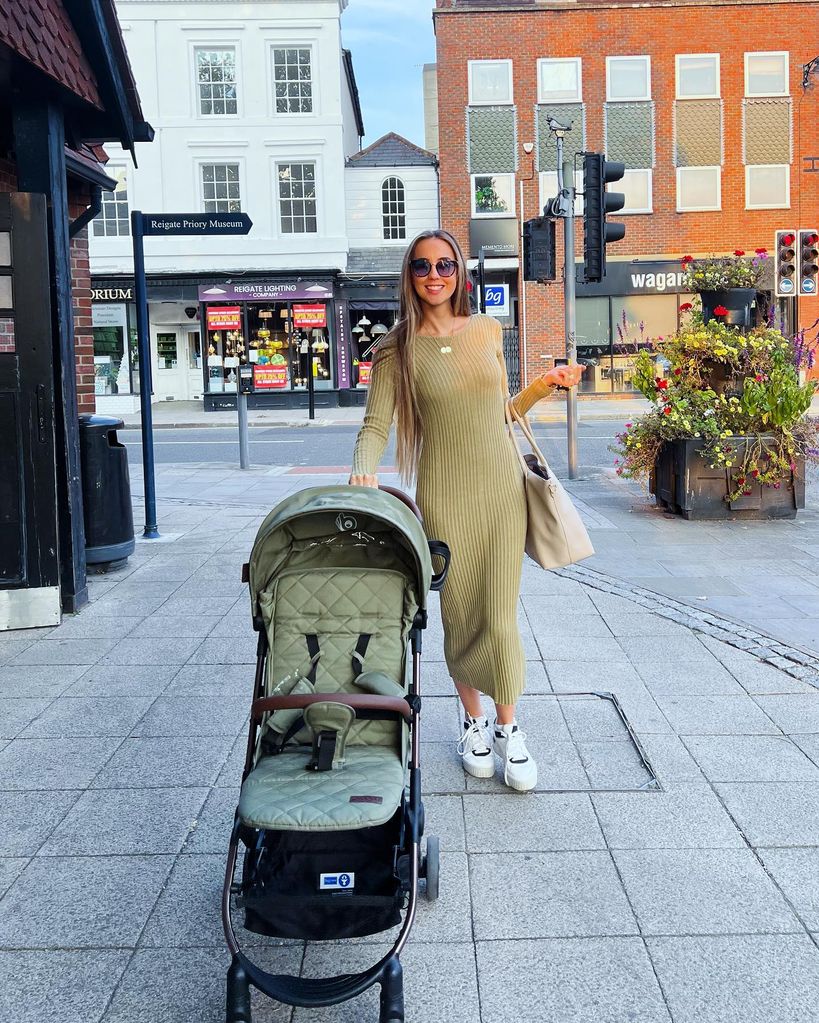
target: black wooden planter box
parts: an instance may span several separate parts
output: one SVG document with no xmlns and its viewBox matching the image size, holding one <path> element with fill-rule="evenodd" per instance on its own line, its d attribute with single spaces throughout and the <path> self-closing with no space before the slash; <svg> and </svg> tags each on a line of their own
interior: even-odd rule
<svg viewBox="0 0 819 1023">
<path fill-rule="evenodd" d="M 729 470 L 712 468 L 699 453 L 700 441 L 696 439 L 670 441 L 661 448 L 650 482 L 650 490 L 660 507 L 689 519 L 696 520 L 740 518 L 751 519 L 794 518 L 798 509 L 805 507 L 804 460 L 797 462 L 797 473 L 783 481 L 779 490 L 753 483 L 750 494 L 729 503 L 726 499 L 729 491 Z M 742 449 L 747 440 L 743 437 L 726 438 L 741 458 Z"/>
</svg>

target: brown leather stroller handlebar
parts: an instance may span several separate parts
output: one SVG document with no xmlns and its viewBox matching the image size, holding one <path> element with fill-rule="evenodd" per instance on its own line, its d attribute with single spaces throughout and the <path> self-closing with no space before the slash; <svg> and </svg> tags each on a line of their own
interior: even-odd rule
<svg viewBox="0 0 819 1023">
<path fill-rule="evenodd" d="M 412 721 L 413 712 L 409 703 L 404 698 L 367 694 L 333 693 L 316 693 L 266 697 L 253 702 L 251 712 L 254 721 L 259 720 L 263 714 L 282 709 L 303 709 L 315 703 L 327 702 L 344 704 L 354 709 L 395 712 L 408 722 Z"/>
</svg>

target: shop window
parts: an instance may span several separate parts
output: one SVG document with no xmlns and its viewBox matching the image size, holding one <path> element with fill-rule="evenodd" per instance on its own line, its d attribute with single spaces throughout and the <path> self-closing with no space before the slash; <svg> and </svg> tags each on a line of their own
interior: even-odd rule
<svg viewBox="0 0 819 1023">
<path fill-rule="evenodd" d="M 578 363 L 586 368 L 579 384 L 579 391 L 593 393 L 603 393 L 611 391 L 611 359 L 610 306 L 608 297 L 578 298 L 576 304 L 576 334 Z"/>
<path fill-rule="evenodd" d="M 94 349 L 95 394 L 100 396 L 130 393 L 130 375 L 125 341 L 127 332 L 127 320 L 126 307 L 122 305 L 95 302 L 92 306 L 92 330 Z"/>
<path fill-rule="evenodd" d="M 505 216 L 514 215 L 515 210 L 514 193 L 514 174 L 498 174 L 496 175 L 472 175 L 472 212 L 474 216 Z"/>
<path fill-rule="evenodd" d="M 317 233 L 316 167 L 314 163 L 287 163 L 277 165 L 278 192 L 281 230 L 283 234 Z"/>
<path fill-rule="evenodd" d="M 207 163 L 201 165 L 201 191 L 203 210 L 208 213 L 236 213 L 241 212 L 241 204 L 239 166 L 237 163 Z"/>
<path fill-rule="evenodd" d="M 275 109 L 276 114 L 309 114 L 313 112 L 313 92 L 311 51 L 309 47 L 285 48 L 277 48 L 272 51 Z"/>
<path fill-rule="evenodd" d="M 621 181 L 614 186 L 613 190 L 622 192 L 626 199 L 624 208 L 619 212 L 626 214 L 652 213 L 652 171 L 648 169 L 627 169 Z"/>
<path fill-rule="evenodd" d="M 720 97 L 720 54 L 677 54 L 676 59 L 676 99 L 712 99 Z"/>
<path fill-rule="evenodd" d="M 232 116 L 237 114 L 237 93 L 236 56 L 234 48 L 214 49 L 196 48 L 195 53 L 196 74 L 199 114 L 203 116 Z"/>
<path fill-rule="evenodd" d="M 545 58 L 538 61 L 538 103 L 545 104 L 571 102 L 580 102 L 582 98 L 581 69 L 581 58 Z"/>
<path fill-rule="evenodd" d="M 93 235 L 97 237 L 126 236 L 130 235 L 130 228 L 127 181 L 127 170 L 125 166 L 113 167 L 109 164 L 105 169 L 106 175 L 116 179 L 117 185 L 114 191 L 102 190 L 101 211 L 93 222 Z"/>
<path fill-rule="evenodd" d="M 721 210 L 721 167 L 677 167 L 677 212 Z"/>
<path fill-rule="evenodd" d="M 788 66 L 789 56 L 788 52 L 745 52 L 745 97 L 773 97 L 789 95 Z"/>
<path fill-rule="evenodd" d="M 350 307 L 350 313 L 352 344 L 352 383 L 355 388 L 363 389 L 369 386 L 374 351 L 394 324 L 397 317 L 397 310 L 385 308 L 378 309 Z"/>
<path fill-rule="evenodd" d="M 469 105 L 502 105 L 511 104 L 513 100 L 512 81 L 512 60 L 476 60 L 468 62 L 469 72 Z"/>
<path fill-rule="evenodd" d="M 649 56 L 618 56 L 606 58 L 607 84 L 607 102 L 623 101 L 651 100 L 651 72 Z"/>
<path fill-rule="evenodd" d="M 745 167 L 746 175 L 746 208 L 751 209 L 790 208 L 790 167 L 786 165 L 750 165 Z"/>
<path fill-rule="evenodd" d="M 389 177 L 383 182 L 381 191 L 383 236 L 384 240 L 398 240 L 406 238 L 406 222 L 405 191 L 403 182 L 398 177 Z"/>
</svg>

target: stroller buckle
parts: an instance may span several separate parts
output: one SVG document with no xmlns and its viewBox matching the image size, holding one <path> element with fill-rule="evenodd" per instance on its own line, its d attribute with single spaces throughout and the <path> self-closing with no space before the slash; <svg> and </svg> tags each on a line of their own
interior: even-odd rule
<svg viewBox="0 0 819 1023">
<path fill-rule="evenodd" d="M 313 756 L 306 766 L 306 770 L 317 771 L 328 771 L 333 769 L 337 742 L 337 731 L 324 730 L 315 734 L 313 749 Z"/>
</svg>

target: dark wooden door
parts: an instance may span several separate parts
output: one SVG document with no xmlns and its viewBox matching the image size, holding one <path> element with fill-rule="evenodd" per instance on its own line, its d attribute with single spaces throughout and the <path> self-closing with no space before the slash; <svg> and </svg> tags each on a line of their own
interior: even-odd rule
<svg viewBox="0 0 819 1023">
<path fill-rule="evenodd" d="M 37 193 L 0 194 L 0 630 L 59 624 L 60 616 L 59 565 L 55 457 L 52 326 L 50 305 L 49 262 L 45 197 Z"/>
</svg>

